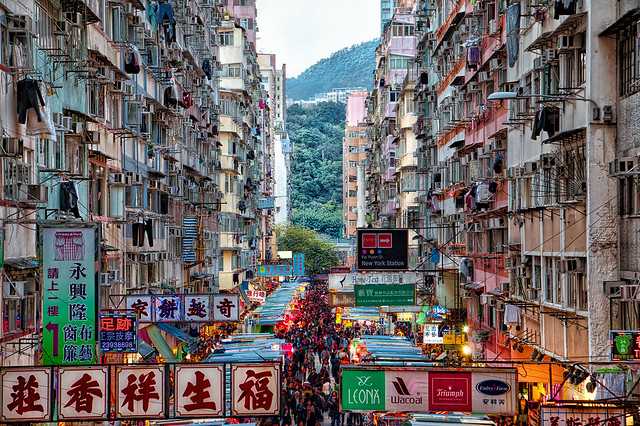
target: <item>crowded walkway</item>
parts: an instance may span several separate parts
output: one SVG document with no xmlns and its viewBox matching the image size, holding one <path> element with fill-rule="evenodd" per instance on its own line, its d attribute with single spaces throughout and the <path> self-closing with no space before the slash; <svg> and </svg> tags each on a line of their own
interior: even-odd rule
<svg viewBox="0 0 640 426">
<path fill-rule="evenodd" d="M 339 379 L 340 364 L 349 362 L 348 347 L 350 340 L 360 334 L 357 329 L 350 328 L 346 329 L 337 324 L 328 302 L 328 291 L 326 282 L 314 282 L 308 286 L 299 308 L 293 312 L 289 328 L 278 331 L 278 337 L 285 339 L 293 345 L 294 351 L 292 356 L 286 360 L 283 395 L 283 399 L 285 406 L 281 424 L 286 425 L 309 426 L 325 425 L 338 426 L 361 426 L 366 422 L 362 415 L 356 414 L 346 416 L 340 415 L 337 384 Z"/>
</svg>

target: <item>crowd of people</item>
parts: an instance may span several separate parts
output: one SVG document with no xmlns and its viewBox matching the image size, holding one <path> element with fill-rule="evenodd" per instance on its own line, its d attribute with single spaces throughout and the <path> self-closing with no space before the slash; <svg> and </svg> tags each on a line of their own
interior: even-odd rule
<svg viewBox="0 0 640 426">
<path fill-rule="evenodd" d="M 315 426 L 329 423 L 333 426 L 363 426 L 366 419 L 361 415 L 353 413 L 346 416 L 340 414 L 337 387 L 340 365 L 349 362 L 348 347 L 350 340 L 359 332 L 351 328 L 342 328 L 335 320 L 328 302 L 327 282 L 315 282 L 310 284 L 305 291 L 299 309 L 292 313 L 291 327 L 279 332 L 279 337 L 285 339 L 293 345 L 294 351 L 292 356 L 286 360 L 283 392 L 284 412 L 281 421 L 282 426 Z"/>
</svg>

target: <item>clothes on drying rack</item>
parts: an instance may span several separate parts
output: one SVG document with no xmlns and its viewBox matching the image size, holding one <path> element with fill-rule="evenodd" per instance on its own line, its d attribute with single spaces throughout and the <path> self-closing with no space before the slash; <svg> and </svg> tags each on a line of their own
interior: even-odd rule
<svg viewBox="0 0 640 426">
<path fill-rule="evenodd" d="M 55 142 L 57 138 L 55 127 L 46 106 L 43 106 L 41 112 L 42 120 L 38 120 L 38 115 L 34 109 L 29 109 L 27 115 L 27 121 L 25 126 L 19 124 L 20 133 L 27 136 L 37 136 L 43 139 L 48 139 Z"/>
<path fill-rule="evenodd" d="M 555 0 L 554 7 L 554 19 L 559 19 L 560 16 L 567 15 L 571 15 L 576 14 L 577 8 L 577 0 Z"/>
<path fill-rule="evenodd" d="M 18 69 L 26 67 L 26 61 L 25 50 L 21 42 L 16 39 L 12 45 L 10 50 L 10 54 L 9 63 L 12 67 L 18 68 Z"/>
<path fill-rule="evenodd" d="M 148 241 L 150 247 L 153 247 L 154 243 L 153 238 L 153 222 L 151 219 L 147 219 L 146 221 L 145 219 L 144 229 L 146 233 Z"/>
<path fill-rule="evenodd" d="M 140 71 L 140 55 L 136 47 L 129 49 L 126 53 L 124 68 L 125 72 L 129 74 L 138 74 Z"/>
<path fill-rule="evenodd" d="M 17 82 L 16 96 L 17 100 L 17 106 L 18 122 L 21 124 L 25 124 L 27 119 L 27 113 L 31 108 L 35 111 L 38 121 L 42 121 L 41 107 L 45 107 L 45 102 L 41 92 L 37 81 L 29 78 L 25 78 Z"/>
<path fill-rule="evenodd" d="M 176 21 L 174 17 L 173 6 L 169 3 L 159 3 L 157 10 L 157 21 L 160 26 L 166 25 L 164 33 L 165 37 L 165 41 L 169 43 L 176 41 Z"/>
<path fill-rule="evenodd" d="M 134 247 L 143 247 L 145 242 L 145 234 L 148 241 L 148 245 L 153 248 L 153 219 L 148 219 L 144 220 L 139 218 L 139 221 L 132 224 L 132 243 Z"/>
<path fill-rule="evenodd" d="M 520 21 L 521 7 L 519 2 L 510 5 L 507 10 L 506 17 L 506 32 L 507 38 L 506 42 L 508 66 L 510 67 L 514 67 L 518 59 L 519 51 Z"/>
<path fill-rule="evenodd" d="M 204 59 L 202 63 L 202 67 L 203 71 L 208 79 L 211 80 L 212 78 L 212 72 L 211 63 L 209 59 Z"/>
<path fill-rule="evenodd" d="M 80 218 L 81 216 L 79 211 L 78 202 L 79 198 L 76 190 L 74 182 L 70 181 L 60 182 L 60 210 L 73 213 L 75 218 Z"/>
<path fill-rule="evenodd" d="M 172 108 L 176 108 L 178 104 L 177 95 L 175 87 L 172 83 L 171 85 L 166 88 L 165 87 L 164 96 L 164 106 Z"/>
<path fill-rule="evenodd" d="M 493 167 L 492 167 L 495 174 L 501 174 L 503 170 L 504 164 L 504 159 L 501 153 L 498 153 L 495 158 L 493 163 Z"/>
<path fill-rule="evenodd" d="M 545 106 L 537 110 L 534 120 L 533 129 L 531 138 L 536 139 L 540 135 L 542 131 L 546 131 L 549 137 L 552 137 L 559 129 L 560 112 L 558 108 Z"/>
<path fill-rule="evenodd" d="M 467 67 L 470 69 L 477 69 L 481 59 L 481 51 L 479 46 L 469 46 L 467 49 Z"/>
</svg>

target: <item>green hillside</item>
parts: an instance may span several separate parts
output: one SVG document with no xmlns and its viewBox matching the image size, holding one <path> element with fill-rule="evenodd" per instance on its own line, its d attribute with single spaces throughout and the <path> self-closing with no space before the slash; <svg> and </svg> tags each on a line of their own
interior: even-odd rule
<svg viewBox="0 0 640 426">
<path fill-rule="evenodd" d="M 344 104 L 330 102 L 315 105 L 308 108 L 303 108 L 295 104 L 288 108 L 288 133 L 294 148 L 292 162 L 292 193 L 293 223 L 333 237 L 339 237 L 342 224 L 342 139 L 344 135 L 345 109 Z"/>
<path fill-rule="evenodd" d="M 304 100 L 312 98 L 317 94 L 329 91 L 336 88 L 364 87 L 370 89 L 373 80 L 372 76 L 375 66 L 375 50 L 379 41 L 377 39 L 343 49 L 322 60 L 310 67 L 297 77 L 287 80 L 287 96 L 294 100 Z"/>
</svg>

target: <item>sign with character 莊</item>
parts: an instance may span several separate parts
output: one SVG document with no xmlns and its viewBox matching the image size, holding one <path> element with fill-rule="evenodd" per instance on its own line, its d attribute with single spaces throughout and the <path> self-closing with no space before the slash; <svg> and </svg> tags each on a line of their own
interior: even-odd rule
<svg viewBox="0 0 640 426">
<path fill-rule="evenodd" d="M 96 284 L 95 280 L 96 230 L 92 227 L 63 228 L 55 227 L 42 228 L 42 245 L 43 317 L 42 356 L 44 365 L 68 365 L 93 364 L 96 360 Z"/>
</svg>

